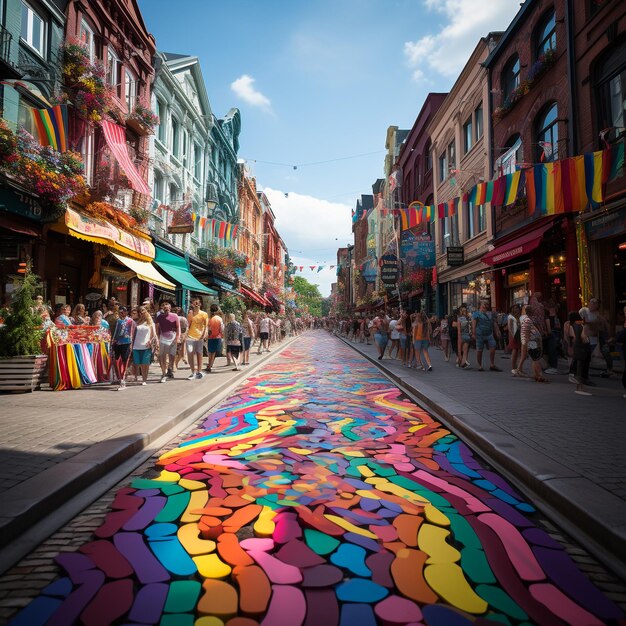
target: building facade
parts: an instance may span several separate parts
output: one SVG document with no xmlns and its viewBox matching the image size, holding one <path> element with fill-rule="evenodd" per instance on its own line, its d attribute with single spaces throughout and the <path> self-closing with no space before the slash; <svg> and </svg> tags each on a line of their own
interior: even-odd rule
<svg viewBox="0 0 626 626">
<path fill-rule="evenodd" d="M 489 75 L 491 100 L 492 138 L 490 149 L 493 177 L 532 167 L 536 164 L 553 162 L 573 155 L 572 117 L 569 48 L 565 1 L 531 0 L 525 2 L 496 47 L 485 62 Z M 507 309 L 511 304 L 525 302 L 532 293 L 541 293 L 545 300 L 553 300 L 563 317 L 566 311 L 580 308 L 578 257 L 574 217 L 572 213 L 547 215 L 538 210 L 530 214 L 528 207 L 528 195 L 525 189 L 512 206 L 497 206 L 492 209 L 494 249 L 483 259 L 494 269 L 492 286 L 495 303 L 499 308 Z"/>
<path fill-rule="evenodd" d="M 247 175 L 244 164 L 239 164 L 239 186 L 238 191 L 239 207 L 241 218 L 239 233 L 237 244 L 238 250 L 244 254 L 248 260 L 244 278 L 246 285 L 256 290 L 261 289 L 262 279 L 262 227 L 263 223 L 261 203 L 257 192 L 256 179 Z"/>
<path fill-rule="evenodd" d="M 495 44 L 498 34 L 492 34 L 480 40 L 450 91 L 433 116 L 428 126 L 431 142 L 434 198 L 433 207 L 458 199 L 453 216 L 430 215 L 434 222 L 434 237 L 436 244 L 436 272 L 441 313 L 451 311 L 463 302 L 477 308 L 479 298 L 490 298 L 490 275 L 484 272 L 488 267 L 482 260 L 492 236 L 492 227 L 488 204 L 477 205 L 462 198 L 475 184 L 489 179 L 489 162 L 488 153 L 490 125 L 484 122 L 489 100 L 488 76 L 482 64 Z M 451 248 L 455 251 L 455 257 L 449 254 Z"/>
</svg>

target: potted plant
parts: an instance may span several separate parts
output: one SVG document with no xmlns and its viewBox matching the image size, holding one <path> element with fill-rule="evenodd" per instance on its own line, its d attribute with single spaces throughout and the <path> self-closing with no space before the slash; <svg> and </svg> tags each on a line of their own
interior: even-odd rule
<svg viewBox="0 0 626 626">
<path fill-rule="evenodd" d="M 23 275 L 13 277 L 14 289 L 9 309 L 3 312 L 4 323 L 0 328 L 0 391 L 14 391 L 31 392 L 40 386 L 48 356 L 41 354 L 42 318 L 35 310 L 35 293 L 38 283 L 38 277 L 31 272 L 32 266 L 29 260 L 23 267 Z"/>
</svg>

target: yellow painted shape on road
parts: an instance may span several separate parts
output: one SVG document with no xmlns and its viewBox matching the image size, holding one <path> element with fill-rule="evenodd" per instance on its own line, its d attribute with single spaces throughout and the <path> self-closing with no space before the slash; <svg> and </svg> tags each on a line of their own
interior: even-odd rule
<svg viewBox="0 0 626 626">
<path fill-rule="evenodd" d="M 208 554 L 215 551 L 216 547 L 215 541 L 202 539 L 199 535 L 199 530 L 196 523 L 189 523 L 180 527 L 177 532 L 177 537 L 187 553 L 193 556 L 196 555 Z"/>
<path fill-rule="evenodd" d="M 212 579 L 223 579 L 230 575 L 231 571 L 231 567 L 222 561 L 217 554 L 213 553 L 205 555 L 193 557 L 199 573 L 202 577 Z"/>
<path fill-rule="evenodd" d="M 408 432 L 410 432 L 412 433 L 422 429 L 430 425 L 421 423 L 413 426 L 409 427 Z"/>
<path fill-rule="evenodd" d="M 362 490 L 360 489 L 355 491 L 356 495 L 360 496 L 363 498 L 375 500 L 379 500 L 382 498 L 377 494 L 376 494 L 369 490 Z"/>
<path fill-rule="evenodd" d="M 178 482 L 181 477 L 179 473 L 165 470 L 162 470 L 157 478 L 153 479 L 157 481 Z"/>
<path fill-rule="evenodd" d="M 183 478 L 179 480 L 178 484 L 185 489 L 192 492 L 198 490 L 205 488 L 206 486 L 205 484 L 199 481 L 186 479 Z"/>
<path fill-rule="evenodd" d="M 276 514 L 274 510 L 269 507 L 264 506 L 256 521 L 253 526 L 253 530 L 258 537 L 270 537 L 273 533 L 275 529 L 275 523 L 273 520 Z"/>
<path fill-rule="evenodd" d="M 197 522 L 200 518 L 202 514 L 193 512 L 204 508 L 208 500 L 209 495 L 208 490 L 204 489 L 203 490 L 193 491 L 190 495 L 190 500 L 186 509 L 181 518 L 181 522 L 184 523 Z"/>
<path fill-rule="evenodd" d="M 224 626 L 224 622 L 217 617 L 213 616 L 205 616 L 195 619 L 194 626 Z"/>
<path fill-rule="evenodd" d="M 450 521 L 448 517 L 436 508 L 436 507 L 429 503 L 424 509 L 424 514 L 427 521 L 440 526 L 450 526 Z"/>
<path fill-rule="evenodd" d="M 419 529 L 417 539 L 419 548 L 424 552 L 430 556 L 426 563 L 433 564 L 453 563 L 458 562 L 461 556 L 460 552 L 447 542 L 446 540 L 450 534 L 449 530 L 427 523 L 423 523 Z"/>
<path fill-rule="evenodd" d="M 361 475 L 367 478 L 374 477 L 375 475 L 373 471 L 366 465 L 359 465 L 361 466 L 357 466 L 357 470 L 361 473 Z"/>
<path fill-rule="evenodd" d="M 393 494 L 412 502 L 426 503 L 430 504 L 430 502 L 425 498 L 394 483 L 391 483 L 383 478 L 367 478 L 364 482 L 375 485 L 377 489 L 383 492 Z"/>
<path fill-rule="evenodd" d="M 488 609 L 488 604 L 476 594 L 468 583 L 460 567 L 455 564 L 445 563 L 439 564 L 425 565 L 424 576 L 429 585 L 444 601 L 461 610 L 477 615 L 484 613 Z"/>
<path fill-rule="evenodd" d="M 313 450 L 301 448 L 291 447 L 290 446 L 289 450 L 294 453 L 299 455 L 306 456 L 307 456 L 316 452 L 317 452 L 317 450 Z"/>
<path fill-rule="evenodd" d="M 348 531 L 348 532 L 352 532 L 360 535 L 366 537 L 376 540 L 378 539 L 377 535 L 367 530 L 361 528 L 357 526 L 338 516 L 330 514 L 324 514 L 324 517 L 333 523 Z"/>
</svg>

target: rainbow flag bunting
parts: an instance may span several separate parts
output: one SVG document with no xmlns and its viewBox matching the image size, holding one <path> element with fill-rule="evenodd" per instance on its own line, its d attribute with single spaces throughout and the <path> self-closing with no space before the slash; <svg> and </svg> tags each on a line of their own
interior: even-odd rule
<svg viewBox="0 0 626 626">
<path fill-rule="evenodd" d="M 52 107 L 41 109 L 32 109 L 32 113 L 33 119 L 38 131 L 40 142 L 42 146 L 50 146 L 55 150 L 61 152 L 67 151 L 67 138 L 68 118 L 67 105 L 57 105 Z"/>
</svg>

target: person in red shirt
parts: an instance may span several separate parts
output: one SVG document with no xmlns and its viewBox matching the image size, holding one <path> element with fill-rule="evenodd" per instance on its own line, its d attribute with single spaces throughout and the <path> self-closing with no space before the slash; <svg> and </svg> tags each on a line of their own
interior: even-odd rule
<svg viewBox="0 0 626 626">
<path fill-rule="evenodd" d="M 211 316 L 209 321 L 208 342 L 207 348 L 208 354 L 208 363 L 205 371 L 211 372 L 217 354 L 221 352 L 224 327 L 223 319 L 219 314 L 219 306 L 213 303 L 210 308 Z"/>
<path fill-rule="evenodd" d="M 164 301 L 162 304 L 162 314 L 158 316 L 155 323 L 159 340 L 159 357 L 162 373 L 161 384 L 174 377 L 173 371 L 178 345 L 181 340 L 180 320 L 177 314 L 172 312 L 172 305 L 170 301 Z"/>
</svg>

